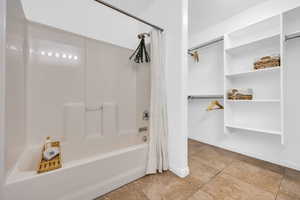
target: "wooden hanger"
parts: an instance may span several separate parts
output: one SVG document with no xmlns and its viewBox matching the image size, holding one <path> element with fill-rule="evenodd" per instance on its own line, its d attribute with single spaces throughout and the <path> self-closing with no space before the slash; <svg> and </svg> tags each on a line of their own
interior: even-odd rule
<svg viewBox="0 0 300 200">
<path fill-rule="evenodd" d="M 220 103 L 219 101 L 215 100 L 214 101 L 213 100 L 207 108 L 207 111 L 211 111 L 216 110 L 224 109 L 224 108 Z"/>
<path fill-rule="evenodd" d="M 195 52 L 190 53 L 192 52 L 189 52 L 189 55 L 191 55 L 195 61 L 195 62 L 199 62 L 199 56 L 198 51 L 193 51 Z"/>
</svg>

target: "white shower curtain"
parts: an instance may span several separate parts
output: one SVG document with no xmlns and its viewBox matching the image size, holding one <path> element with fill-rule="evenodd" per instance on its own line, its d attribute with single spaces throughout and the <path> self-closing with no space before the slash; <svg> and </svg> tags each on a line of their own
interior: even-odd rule
<svg viewBox="0 0 300 200">
<path fill-rule="evenodd" d="M 158 30 L 152 30 L 151 35 L 151 54 L 150 58 L 151 60 L 150 64 L 151 78 L 151 90 L 150 113 L 149 143 L 149 150 L 147 167 L 146 174 L 152 174 L 168 170 L 168 146 L 167 148 L 168 140 L 167 115 L 166 83 L 164 59 L 163 36 L 162 32 Z"/>
</svg>

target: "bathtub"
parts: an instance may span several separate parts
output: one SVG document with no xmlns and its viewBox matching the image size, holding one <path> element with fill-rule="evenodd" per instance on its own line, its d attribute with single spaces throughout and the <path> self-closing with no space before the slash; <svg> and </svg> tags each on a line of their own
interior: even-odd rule
<svg viewBox="0 0 300 200">
<path fill-rule="evenodd" d="M 146 162 L 147 158 L 148 146 L 147 142 L 143 141 L 142 135 L 130 134 L 132 135 L 125 135 L 112 138 L 89 138 L 77 143 L 70 144 L 66 143 L 62 143 L 62 156 L 63 168 L 42 174 L 37 174 L 36 170 L 40 156 L 41 147 L 37 147 L 31 148 L 25 151 L 18 162 L 14 170 L 10 173 L 5 186 L 5 199 L 10 200 L 18 200 L 22 199 L 27 200 L 85 200 L 90 200 L 102 195 L 121 186 L 145 175 Z"/>
</svg>

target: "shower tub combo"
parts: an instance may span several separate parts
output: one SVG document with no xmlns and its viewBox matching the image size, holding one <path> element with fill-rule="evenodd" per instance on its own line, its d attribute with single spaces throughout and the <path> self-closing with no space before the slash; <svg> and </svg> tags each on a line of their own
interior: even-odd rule
<svg viewBox="0 0 300 200">
<path fill-rule="evenodd" d="M 147 157 L 148 145 L 144 140 L 142 135 L 135 135 L 134 134 L 102 139 L 88 139 L 76 144 L 63 143 L 62 148 L 63 168 L 49 172 L 40 174 L 36 172 L 38 160 L 32 158 L 40 158 L 41 148 L 32 148 L 23 153 L 22 157 L 9 177 L 6 186 L 6 199 L 14 200 L 20 199 L 33 200 L 37 199 L 50 200 L 85 200 L 91 200 L 121 186 L 145 175 L 146 161 Z"/>
<path fill-rule="evenodd" d="M 148 144 L 145 140 L 148 134 L 149 121 L 142 116 L 150 108 L 150 65 L 145 63 L 137 65 L 129 60 L 133 50 L 58 29 L 26 20 L 20 2 L 16 0 L 10 0 L 8 6 L 10 15 L 7 45 L 11 48 L 7 50 L 7 78 L 8 103 L 7 116 L 5 150 L 5 179 L 4 199 L 11 200 L 85 200 L 91 200 L 136 179 L 145 175 L 148 152 Z M 54 141 L 61 141 L 62 168 L 44 173 L 38 174 L 37 169 L 41 155 L 41 150 L 48 135 Z M 18 19 L 22 15 L 22 20 Z"/>
</svg>

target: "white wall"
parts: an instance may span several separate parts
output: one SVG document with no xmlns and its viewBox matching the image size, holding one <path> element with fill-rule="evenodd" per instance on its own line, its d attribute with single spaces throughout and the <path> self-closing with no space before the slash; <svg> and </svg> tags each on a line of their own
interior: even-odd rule
<svg viewBox="0 0 300 200">
<path fill-rule="evenodd" d="M 3 199 L 3 191 L 5 179 L 5 141 L 5 109 L 5 43 L 6 21 L 6 0 L 2 0 L 1 2 L 0 0 L 0 199 Z"/>
<path fill-rule="evenodd" d="M 300 158 L 298 154 L 300 150 L 299 145 L 300 138 L 298 133 L 300 128 L 297 115 L 299 114 L 298 110 L 297 101 L 299 94 L 294 92 L 299 84 L 299 68 L 294 64 L 299 62 L 299 57 L 297 53 L 299 49 L 299 41 L 292 41 L 288 43 L 287 50 L 286 64 L 284 66 L 287 72 L 285 76 L 286 81 L 287 81 L 284 93 L 285 106 L 284 121 L 284 134 L 285 142 L 282 146 L 280 138 L 281 137 L 264 134 L 239 132 L 230 134 L 226 134 L 222 131 L 217 132 L 214 130 L 210 133 L 214 136 L 201 132 L 204 130 L 199 128 L 199 126 L 195 126 L 196 122 L 203 118 L 202 113 L 197 114 L 194 110 L 189 112 L 191 118 L 190 125 L 189 136 L 194 139 L 234 151 L 254 157 L 300 170 Z M 223 34 L 256 22 L 261 20 L 281 13 L 295 7 L 300 6 L 300 0 L 294 0 L 289 1 L 279 0 L 271 0 L 249 9 L 219 24 L 213 26 L 192 37 L 190 41 L 190 47 L 195 46 L 203 42 L 223 35 Z M 199 106 L 204 105 L 199 102 L 194 101 L 190 106 L 190 109 L 194 109 Z M 224 125 L 222 121 L 216 120 L 214 125 L 220 128 Z M 210 118 L 216 117 L 215 115 Z"/>
<path fill-rule="evenodd" d="M 224 85 L 224 81 L 223 74 L 224 74 L 223 65 L 224 61 L 223 56 L 224 53 L 223 48 L 223 42 L 219 42 L 215 44 L 205 48 L 199 49 L 197 51 L 199 55 L 199 62 L 195 62 L 192 56 L 188 56 L 189 65 L 188 92 L 189 95 L 199 95 L 203 94 L 206 95 L 210 94 L 215 95 L 219 95 L 223 94 Z"/>
<path fill-rule="evenodd" d="M 169 124 L 169 161 L 171 170 L 180 176 L 185 176 L 188 174 L 187 153 L 187 100 L 186 96 L 187 90 L 186 83 L 187 85 L 187 58 L 186 54 L 188 41 L 188 1 L 184 0 L 170 0 L 160 1 L 156 0 L 148 10 L 143 13 L 143 17 L 151 22 L 160 26 L 166 29 L 164 33 L 166 38 L 165 50 L 166 56 L 166 69 L 167 91 L 168 104 Z"/>
<path fill-rule="evenodd" d="M 100 4 L 92 0 L 89 1 L 85 0 L 56 0 L 46 1 L 26 0 L 22 0 L 26 16 L 28 20 L 51 26 L 65 30 L 74 33 L 86 36 L 95 39 L 108 42 L 120 46 L 130 48 L 136 48 L 138 29 L 139 23 Z"/>
<path fill-rule="evenodd" d="M 194 34 L 190 36 L 189 41 L 189 47 L 193 47 L 198 45 L 204 42 L 214 39 L 234 30 L 240 29 L 241 28 L 259 21 L 281 13 L 282 12 L 298 6 L 300 5 L 300 0 L 270 0 L 250 8 L 218 24 L 213 25 L 210 27 L 200 32 Z"/>
</svg>

